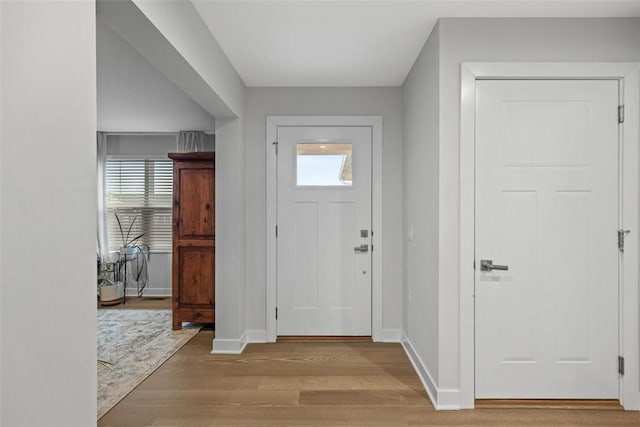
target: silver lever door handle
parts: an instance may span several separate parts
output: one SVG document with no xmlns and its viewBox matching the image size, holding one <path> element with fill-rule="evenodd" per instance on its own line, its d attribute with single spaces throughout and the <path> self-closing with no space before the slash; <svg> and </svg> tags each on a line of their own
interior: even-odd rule
<svg viewBox="0 0 640 427">
<path fill-rule="evenodd" d="M 368 244 L 362 244 L 359 246 L 354 247 L 354 251 L 357 252 L 364 253 L 368 252 L 369 248 L 368 249 Z"/>
<path fill-rule="evenodd" d="M 487 271 L 498 270 L 507 271 L 509 266 L 505 265 L 494 265 L 492 261 L 493 260 L 481 260 L 481 271 Z"/>
</svg>

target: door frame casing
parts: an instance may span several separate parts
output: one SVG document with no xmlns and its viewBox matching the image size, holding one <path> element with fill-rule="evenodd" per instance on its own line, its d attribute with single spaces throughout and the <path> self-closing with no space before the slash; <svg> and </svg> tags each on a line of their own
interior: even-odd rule
<svg viewBox="0 0 640 427">
<path fill-rule="evenodd" d="M 622 406 L 628 410 L 640 410 L 639 322 L 638 259 L 639 213 L 638 209 L 639 193 L 638 179 L 640 131 L 639 127 L 640 109 L 640 63 L 544 63 L 469 62 L 461 64 L 460 168 L 460 261 L 460 408 L 475 408 L 475 276 L 474 272 L 475 250 L 475 136 L 476 80 L 487 79 L 612 79 L 620 81 L 619 100 L 625 107 L 625 119 L 620 129 L 618 143 L 621 171 L 619 171 L 619 227 L 632 230 L 625 242 L 625 252 L 619 259 L 619 353 L 625 357 L 625 375 L 621 377 L 619 395 Z M 612 236 L 612 244 L 616 243 L 616 236 Z"/>
<path fill-rule="evenodd" d="M 266 149 L 266 171 L 267 175 L 266 186 L 266 228 L 267 232 L 266 245 L 266 342 L 275 342 L 277 338 L 277 323 L 275 317 L 275 311 L 277 304 L 277 240 L 275 234 L 277 222 L 277 160 L 274 143 L 277 139 L 277 132 L 279 127 L 303 127 L 307 126 L 330 127 L 370 127 L 372 136 L 371 147 L 372 152 L 371 179 L 371 227 L 374 232 L 371 238 L 372 249 L 371 300 L 371 329 L 373 341 L 383 341 L 382 306 L 382 237 L 383 233 L 382 224 L 382 116 L 267 116 L 266 123 L 267 130 Z"/>
</svg>

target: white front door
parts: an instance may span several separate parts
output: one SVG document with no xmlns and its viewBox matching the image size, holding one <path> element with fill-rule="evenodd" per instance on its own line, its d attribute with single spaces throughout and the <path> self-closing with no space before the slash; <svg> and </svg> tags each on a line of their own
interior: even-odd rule
<svg viewBox="0 0 640 427">
<path fill-rule="evenodd" d="M 371 127 L 278 127 L 277 186 L 277 335 L 332 335 L 371 336 L 371 150 L 372 140 Z"/>
<path fill-rule="evenodd" d="M 510 398 L 605 399 L 618 398 L 618 253 L 617 243 L 618 213 L 618 82 L 603 80 L 486 80 L 477 82 L 476 103 L 476 240 L 475 252 L 476 398 Z M 508 270 L 482 271 L 481 260 L 491 260 L 494 266 L 508 266 Z"/>
</svg>

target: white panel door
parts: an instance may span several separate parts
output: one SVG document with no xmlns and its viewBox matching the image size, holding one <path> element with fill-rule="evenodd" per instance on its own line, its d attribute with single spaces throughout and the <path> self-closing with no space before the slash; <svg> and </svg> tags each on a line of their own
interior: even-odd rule
<svg viewBox="0 0 640 427">
<path fill-rule="evenodd" d="M 488 80 L 477 82 L 476 129 L 476 239 L 476 398 L 514 398 L 603 399 L 618 398 L 618 253 L 617 244 L 618 212 L 618 81 Z M 494 265 L 508 265 L 508 270 L 481 271 L 481 260 L 492 260 Z"/>
<path fill-rule="evenodd" d="M 368 336 L 371 332 L 371 127 L 278 127 L 278 150 L 277 277 L 277 335 L 333 335 Z"/>
</svg>

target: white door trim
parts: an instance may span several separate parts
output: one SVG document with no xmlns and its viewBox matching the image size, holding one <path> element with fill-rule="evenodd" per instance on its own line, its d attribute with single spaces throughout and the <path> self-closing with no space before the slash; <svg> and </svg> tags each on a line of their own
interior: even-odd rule
<svg viewBox="0 0 640 427">
<path fill-rule="evenodd" d="M 621 99 L 625 106 L 625 119 L 620 136 L 619 146 L 624 154 L 622 158 L 620 223 L 622 228 L 632 230 L 625 242 L 625 251 L 620 266 L 620 350 L 625 359 L 625 373 L 620 382 L 620 402 L 626 410 L 640 410 L 639 321 L 638 260 L 639 253 L 638 168 L 640 164 L 638 145 L 640 141 L 640 63 L 528 63 L 474 62 L 461 64 L 460 170 L 460 390 L 460 408 L 473 408 L 475 404 L 474 313 L 474 246 L 475 226 L 474 222 L 475 164 L 475 106 L 476 80 L 483 79 L 618 79 L 621 83 Z"/>
<path fill-rule="evenodd" d="M 372 241 L 372 306 L 372 340 L 377 341 L 383 341 L 382 316 L 382 223 L 382 116 L 267 116 L 267 145 L 266 168 L 267 175 L 266 188 L 267 205 L 266 226 L 267 233 L 266 264 L 267 281 L 266 286 L 266 342 L 275 342 L 277 337 L 275 311 L 277 300 L 277 277 L 276 273 L 277 242 L 275 236 L 275 230 L 277 218 L 277 160 L 273 143 L 277 138 L 277 129 L 281 126 L 347 126 L 372 127 L 372 228 L 373 232 Z"/>
</svg>

